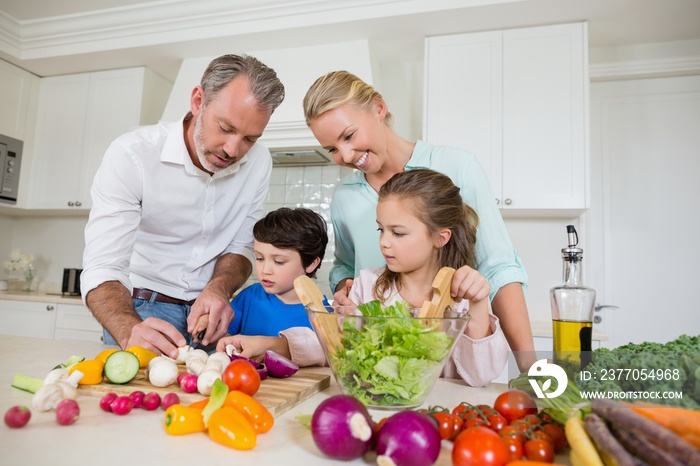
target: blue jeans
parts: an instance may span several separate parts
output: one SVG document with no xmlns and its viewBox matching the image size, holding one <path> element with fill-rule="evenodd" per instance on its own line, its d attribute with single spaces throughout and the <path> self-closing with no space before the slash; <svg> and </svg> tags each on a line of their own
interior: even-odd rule
<svg viewBox="0 0 700 466">
<path fill-rule="evenodd" d="M 133 299 L 134 307 L 138 315 L 144 320 L 148 317 L 155 317 L 166 321 L 172 324 L 185 338 L 189 343 L 191 336 L 187 331 L 187 318 L 192 307 L 188 305 L 181 305 L 159 302 L 155 301 L 156 295 L 155 292 L 149 300 Z M 109 345 L 118 345 L 106 329 L 103 329 L 104 344 Z"/>
</svg>

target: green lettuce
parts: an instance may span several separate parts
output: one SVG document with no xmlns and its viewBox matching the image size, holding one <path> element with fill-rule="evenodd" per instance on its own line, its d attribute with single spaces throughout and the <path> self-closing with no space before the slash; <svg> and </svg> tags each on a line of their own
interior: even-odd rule
<svg viewBox="0 0 700 466">
<path fill-rule="evenodd" d="M 347 391 L 365 404 L 376 406 L 416 405 L 421 403 L 423 396 L 439 376 L 445 359 L 451 350 L 454 339 L 441 330 L 441 325 L 427 326 L 424 320 L 411 318 L 409 305 L 402 301 L 392 306 L 382 307 L 380 301 L 376 300 L 357 306 L 364 317 L 347 319 L 342 325 L 342 346 L 331 361 L 336 374 Z M 384 316 L 392 319 L 373 318 Z M 362 319 L 362 325 L 357 324 Z"/>
</svg>

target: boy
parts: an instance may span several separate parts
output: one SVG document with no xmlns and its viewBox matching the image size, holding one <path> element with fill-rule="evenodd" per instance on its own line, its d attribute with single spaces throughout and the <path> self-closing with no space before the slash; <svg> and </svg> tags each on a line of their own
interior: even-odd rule
<svg viewBox="0 0 700 466">
<path fill-rule="evenodd" d="M 304 274 L 313 278 L 322 261 L 328 240 L 326 223 L 320 215 L 306 208 L 281 208 L 269 213 L 255 224 L 253 229 L 255 269 L 258 282 L 242 290 L 231 302 L 235 316 L 228 329 L 229 336 L 224 337 L 217 343 L 217 351 L 224 351 L 226 346 L 232 344 L 240 351 L 242 356 L 254 359 L 261 359 L 267 350 L 272 350 L 291 359 L 301 366 L 324 364 L 325 360 L 317 338 L 313 331 L 305 309 L 295 292 L 293 283 L 296 278 Z"/>
</svg>

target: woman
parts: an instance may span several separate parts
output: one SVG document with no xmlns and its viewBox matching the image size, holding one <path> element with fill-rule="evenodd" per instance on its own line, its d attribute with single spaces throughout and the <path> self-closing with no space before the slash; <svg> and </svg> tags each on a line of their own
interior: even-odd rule
<svg viewBox="0 0 700 466">
<path fill-rule="evenodd" d="M 391 115 L 382 97 L 373 87 L 347 71 L 335 71 L 318 78 L 308 91 L 303 102 L 306 121 L 318 141 L 332 156 L 337 164 L 358 170 L 340 182 L 332 195 L 331 216 L 335 237 L 335 257 L 330 279 L 335 304 L 354 305 L 347 296 L 354 278 L 360 270 L 383 265 L 384 259 L 379 248 L 376 214 L 379 188 L 395 174 L 415 168 L 429 168 L 449 176 L 460 191 L 465 202 L 477 212 L 480 222 L 477 234 L 477 270 L 490 282 L 493 313 L 500 319 L 502 329 L 522 371 L 526 371 L 536 358 L 523 288 L 527 281 L 527 275 L 511 243 L 486 175 L 474 156 L 466 151 L 442 146 L 432 146 L 422 141 L 410 142 L 397 135 L 391 128 Z M 453 289 L 455 300 L 463 299 L 458 290 Z"/>
</svg>

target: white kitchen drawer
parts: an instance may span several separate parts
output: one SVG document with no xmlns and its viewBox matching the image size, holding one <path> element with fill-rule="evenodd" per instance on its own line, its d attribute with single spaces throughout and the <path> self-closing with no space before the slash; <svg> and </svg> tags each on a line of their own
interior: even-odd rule
<svg viewBox="0 0 700 466">
<path fill-rule="evenodd" d="M 102 327 L 96 320 L 92 314 L 85 306 L 81 305 L 59 304 L 57 307 L 54 339 L 61 339 L 81 340 L 98 342 L 102 342 Z"/>
<path fill-rule="evenodd" d="M 32 337 L 53 338 L 54 334 L 54 328 L 56 317 L 56 303 L 9 300 L 0 300 L 0 334 Z"/>
</svg>

